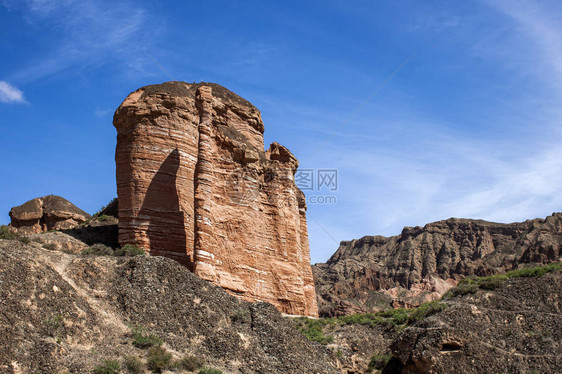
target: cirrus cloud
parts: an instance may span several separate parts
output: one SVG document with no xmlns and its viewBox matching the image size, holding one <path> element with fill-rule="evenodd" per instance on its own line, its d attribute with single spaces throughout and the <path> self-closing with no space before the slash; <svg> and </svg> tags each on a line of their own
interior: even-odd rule
<svg viewBox="0 0 562 374">
<path fill-rule="evenodd" d="M 16 87 L 12 86 L 12 85 L 5 81 L 0 81 L 0 102 L 5 103 L 25 103 L 26 101 L 22 91 Z"/>
</svg>

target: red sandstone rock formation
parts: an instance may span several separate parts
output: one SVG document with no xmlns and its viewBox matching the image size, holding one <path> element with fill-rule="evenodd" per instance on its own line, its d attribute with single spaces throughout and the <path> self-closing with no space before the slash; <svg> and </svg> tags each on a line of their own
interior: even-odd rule
<svg viewBox="0 0 562 374">
<path fill-rule="evenodd" d="M 52 195 L 33 199 L 19 206 L 12 208 L 9 213 L 11 220 L 11 226 L 24 233 L 38 233 L 51 230 L 70 229 L 88 220 L 92 216 L 78 208 L 67 200 L 61 197 Z"/>
<path fill-rule="evenodd" d="M 221 86 L 209 83 L 189 84 L 182 82 L 169 82 L 164 84 L 144 87 L 130 94 L 115 113 L 114 124 L 118 132 L 116 154 L 119 213 L 119 240 L 121 244 L 133 243 L 145 249 L 151 254 L 171 257 L 186 265 L 203 278 L 212 281 L 245 300 L 270 302 L 284 313 L 317 316 L 317 305 L 310 263 L 304 196 L 294 183 L 294 175 L 299 161 L 284 147 L 274 142 L 264 153 L 263 132 L 264 128 L 260 113 L 252 104 Z"/>
</svg>

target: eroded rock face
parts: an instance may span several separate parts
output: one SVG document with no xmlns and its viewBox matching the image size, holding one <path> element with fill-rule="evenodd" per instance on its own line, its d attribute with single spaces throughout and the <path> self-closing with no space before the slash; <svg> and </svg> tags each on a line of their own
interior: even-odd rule
<svg viewBox="0 0 562 374">
<path fill-rule="evenodd" d="M 119 240 L 121 244 L 132 243 L 146 249 L 150 254 L 171 257 L 187 266 L 200 276 L 215 283 L 245 300 L 270 302 L 283 312 L 290 314 L 317 315 L 317 307 L 309 255 L 304 196 L 294 183 L 294 175 L 299 161 L 284 147 L 274 142 L 264 153 L 263 133 L 264 128 L 260 113 L 252 104 L 221 86 L 209 83 L 189 84 L 182 82 L 168 82 L 164 84 L 144 87 L 130 94 L 115 113 L 114 124 L 118 132 L 116 155 L 119 210 Z"/>
<path fill-rule="evenodd" d="M 389 367 L 382 372 L 415 374 L 434 373 L 552 373 L 560 371 L 562 348 L 562 310 L 560 304 L 562 297 L 562 273 L 555 272 L 539 277 L 517 278 L 509 280 L 494 290 L 479 290 L 474 294 L 454 297 L 446 301 L 447 307 L 444 311 L 421 321 L 415 325 L 407 328 L 390 346 L 394 357 Z"/>
<path fill-rule="evenodd" d="M 61 197 L 53 195 L 49 195 L 39 198 L 33 199 L 19 206 L 12 208 L 9 213 L 11 220 L 11 226 L 24 233 L 37 233 L 52 230 L 70 229 L 88 220 L 92 216 L 78 208 L 67 200 Z"/>
<path fill-rule="evenodd" d="M 400 235 L 392 237 L 369 236 L 356 240 L 342 242 L 340 247 L 327 263 L 313 265 L 321 315 L 339 315 L 374 311 L 386 308 L 390 305 L 396 307 L 403 306 L 408 307 L 439 298 L 461 278 L 472 275 L 485 276 L 512 270 L 524 263 L 545 264 L 559 259 L 562 255 L 562 213 L 555 213 L 545 219 L 529 220 L 521 223 L 503 224 L 467 219 L 453 219 L 431 223 L 423 227 L 405 227 Z"/>
</svg>

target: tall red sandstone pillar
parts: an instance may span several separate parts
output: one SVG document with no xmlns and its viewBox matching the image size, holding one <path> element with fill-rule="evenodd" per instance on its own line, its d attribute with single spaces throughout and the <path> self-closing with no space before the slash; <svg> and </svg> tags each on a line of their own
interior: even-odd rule
<svg viewBox="0 0 562 374">
<path fill-rule="evenodd" d="M 318 315 L 310 262 L 304 196 L 293 180 L 299 161 L 284 147 L 274 142 L 264 153 L 263 136 L 264 128 L 260 113 L 252 104 L 221 86 L 209 83 L 189 84 L 182 82 L 169 82 L 164 84 L 144 87 L 130 94 L 115 113 L 114 124 L 118 132 L 116 155 L 119 205 L 119 239 L 122 244 L 135 243 L 151 254 L 169 256 L 187 265 L 200 276 L 219 285 L 244 300 L 270 302 L 284 313 L 302 315 Z"/>
</svg>

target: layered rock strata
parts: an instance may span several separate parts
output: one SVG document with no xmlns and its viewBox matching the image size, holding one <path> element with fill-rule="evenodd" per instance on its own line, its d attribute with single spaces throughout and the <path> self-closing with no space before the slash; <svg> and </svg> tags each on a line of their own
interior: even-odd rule
<svg viewBox="0 0 562 374">
<path fill-rule="evenodd" d="M 317 306 L 310 262 L 304 195 L 293 182 L 299 161 L 284 147 L 274 142 L 264 153 L 263 124 L 260 112 L 249 102 L 221 86 L 210 83 L 189 84 L 184 82 L 168 82 L 163 84 L 144 87 L 130 94 L 116 111 L 113 122 L 118 132 L 116 154 L 119 219 L 119 242 L 137 244 L 151 254 L 174 258 L 205 279 L 213 282 L 245 300 L 270 302 L 284 313 L 317 316 Z"/>
<path fill-rule="evenodd" d="M 505 224 L 466 219 L 450 219 L 428 224 L 423 227 L 405 227 L 401 234 L 393 237 L 368 236 L 355 240 L 342 242 L 339 248 L 325 264 L 313 265 L 321 315 L 338 315 L 374 311 L 394 306 L 411 307 L 440 297 L 460 279 L 472 275 L 485 276 L 512 270 L 523 264 L 544 264 L 559 260 L 562 255 L 562 213 L 555 213 L 545 219 L 530 220 L 519 223 Z"/>
<path fill-rule="evenodd" d="M 14 227 L 19 231 L 25 233 L 38 233 L 53 230 L 70 229 L 77 226 L 91 218 L 91 216 L 77 207 L 67 200 L 59 196 L 51 195 L 33 199 L 21 205 L 12 208 L 9 213 L 11 220 L 10 226 Z"/>
</svg>

